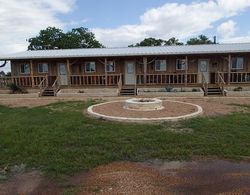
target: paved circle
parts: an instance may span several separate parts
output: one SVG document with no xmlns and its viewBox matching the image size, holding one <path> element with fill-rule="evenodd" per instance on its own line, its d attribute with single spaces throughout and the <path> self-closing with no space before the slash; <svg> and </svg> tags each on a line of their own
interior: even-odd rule
<svg viewBox="0 0 250 195">
<path fill-rule="evenodd" d="M 143 111 L 129 111 L 123 108 L 125 101 L 117 101 L 107 102 L 90 106 L 87 110 L 88 114 L 96 118 L 110 120 L 110 121 L 127 122 L 134 122 L 141 123 L 152 122 L 175 121 L 196 117 L 202 114 L 203 110 L 201 106 L 194 104 L 185 102 L 168 100 L 163 101 L 165 109 L 161 110 L 149 111 L 141 112 Z"/>
</svg>

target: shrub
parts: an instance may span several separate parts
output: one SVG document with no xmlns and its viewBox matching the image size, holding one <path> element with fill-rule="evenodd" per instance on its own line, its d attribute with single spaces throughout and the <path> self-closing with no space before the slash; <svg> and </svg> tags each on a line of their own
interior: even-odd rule
<svg viewBox="0 0 250 195">
<path fill-rule="evenodd" d="M 14 83 L 10 83 L 9 86 L 8 86 L 12 93 L 22 93 L 23 91 L 21 88 Z"/>
<path fill-rule="evenodd" d="M 166 89 L 167 92 L 170 92 L 174 89 L 170 86 L 167 86 Z"/>
<path fill-rule="evenodd" d="M 197 92 L 200 91 L 196 88 L 193 88 L 192 91 L 193 92 Z"/>
<path fill-rule="evenodd" d="M 239 86 L 240 87 L 235 88 L 234 91 L 242 91 L 243 89 L 243 88 Z"/>
</svg>

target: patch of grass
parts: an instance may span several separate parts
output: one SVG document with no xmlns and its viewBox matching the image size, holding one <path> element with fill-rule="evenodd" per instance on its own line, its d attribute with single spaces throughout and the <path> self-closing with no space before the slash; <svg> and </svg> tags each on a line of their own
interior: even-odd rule
<svg viewBox="0 0 250 195">
<path fill-rule="evenodd" d="M 112 123 L 101 120 L 91 119 L 83 114 L 83 110 L 95 102 L 91 100 L 84 102 L 61 102 L 42 107 L 30 108 L 11 108 L 0 106 L 0 167 L 18 165 L 23 163 L 29 167 L 35 167 L 41 169 L 51 176 L 58 177 L 65 175 L 72 175 L 79 171 L 86 170 L 101 164 L 105 164 L 117 160 L 122 160 L 141 161 L 156 158 L 170 160 L 180 160 L 189 159 L 195 156 L 217 156 L 223 158 L 230 158 L 235 159 L 241 156 L 250 156 L 250 115 L 242 113 L 235 113 L 225 116 L 206 118 L 202 117 L 177 123 L 166 123 L 154 125 L 143 125 Z"/>
</svg>

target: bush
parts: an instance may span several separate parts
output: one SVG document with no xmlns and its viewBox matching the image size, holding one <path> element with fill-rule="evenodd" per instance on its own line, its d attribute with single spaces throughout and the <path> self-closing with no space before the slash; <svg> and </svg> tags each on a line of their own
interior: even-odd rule
<svg viewBox="0 0 250 195">
<path fill-rule="evenodd" d="M 233 90 L 235 91 L 242 91 L 244 89 L 242 87 L 238 87 Z"/>
<path fill-rule="evenodd" d="M 8 86 L 12 93 L 22 93 L 23 91 L 21 88 L 14 83 L 10 83 L 9 86 Z"/>
<path fill-rule="evenodd" d="M 167 92 L 170 92 L 174 89 L 170 86 L 167 86 L 166 89 Z"/>
</svg>

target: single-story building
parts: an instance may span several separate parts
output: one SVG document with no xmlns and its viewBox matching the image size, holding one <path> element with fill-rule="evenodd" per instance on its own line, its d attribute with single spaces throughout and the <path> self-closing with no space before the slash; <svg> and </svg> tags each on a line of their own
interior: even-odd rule
<svg viewBox="0 0 250 195">
<path fill-rule="evenodd" d="M 221 44 L 199 45 L 170 46 L 152 47 L 101 48 L 95 49 L 64 49 L 27 51 L 4 56 L 0 56 L 0 61 L 10 61 L 11 65 L 11 77 L 7 78 L 0 78 L 5 79 L 5 83 L 12 82 L 19 86 L 27 88 L 41 88 L 41 93 L 47 90 L 53 90 L 55 95 L 58 89 L 73 88 L 85 88 L 100 87 L 115 88 L 119 89 L 120 94 L 127 94 L 136 93 L 136 89 L 140 87 L 158 87 L 166 88 L 167 86 L 176 87 L 202 87 L 207 95 L 210 89 L 218 88 L 223 93 L 223 87 L 227 85 L 234 86 L 250 85 L 250 43 L 238 43 L 236 44 Z"/>
</svg>

